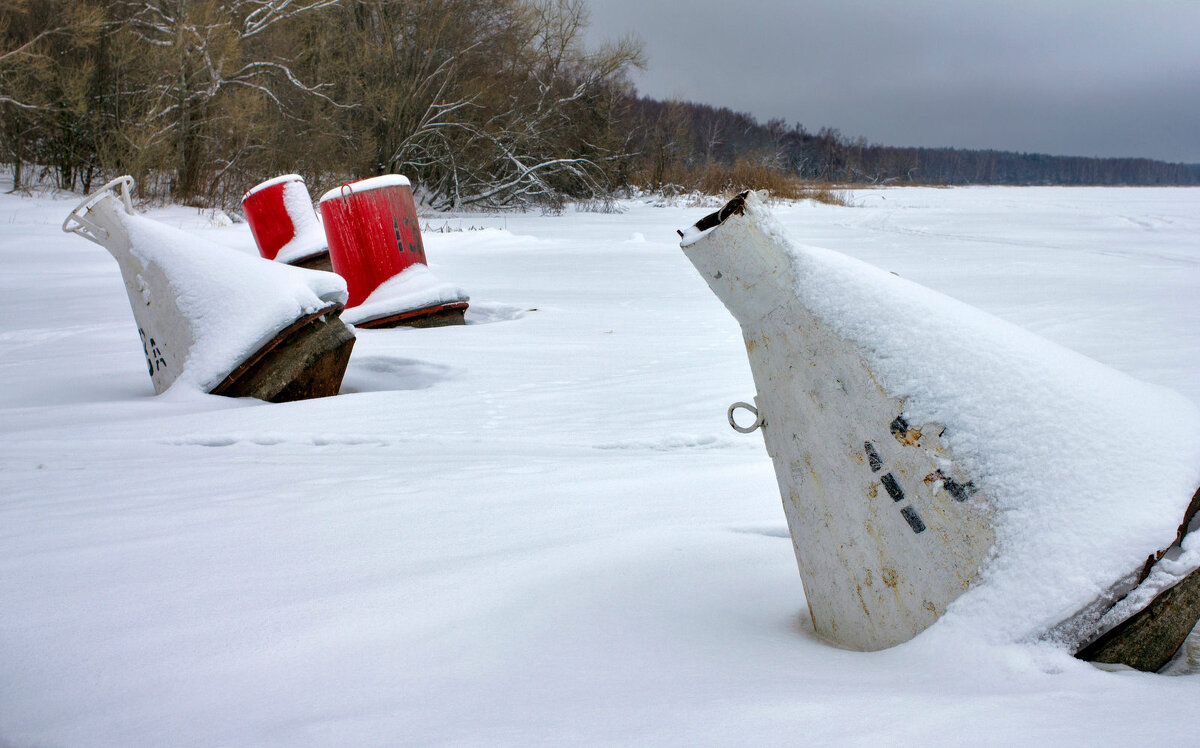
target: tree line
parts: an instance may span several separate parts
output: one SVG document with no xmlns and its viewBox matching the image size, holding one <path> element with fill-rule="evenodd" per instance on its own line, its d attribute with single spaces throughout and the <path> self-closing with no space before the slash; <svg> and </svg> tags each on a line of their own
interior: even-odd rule
<svg viewBox="0 0 1200 748">
<path fill-rule="evenodd" d="M 0 151 L 20 184 L 34 167 L 47 169 L 61 188 L 89 190 L 102 176 L 133 173 L 143 193 L 208 204 L 234 205 L 245 188 L 273 174 L 299 172 L 316 188 L 359 177 L 398 171 L 412 177 L 435 207 L 522 205 L 609 194 L 619 182 L 631 149 L 619 113 L 630 92 L 625 71 L 642 60 L 639 46 L 625 39 L 588 50 L 581 42 L 586 20 L 584 0 L 7 0 L 0 12 Z"/>
<path fill-rule="evenodd" d="M 750 115 L 703 104 L 639 98 L 634 104 L 632 123 L 641 135 L 637 143 L 649 172 L 642 175 L 651 182 L 678 180 L 686 183 L 707 167 L 727 168 L 740 162 L 767 168 L 810 182 L 853 184 L 897 183 L 943 185 L 986 184 L 1029 185 L 1200 185 L 1200 164 L 1170 163 L 1142 158 L 1096 158 L 970 149 L 897 147 L 870 144 L 863 138 L 846 138 L 836 129 L 824 128 L 812 133 L 798 123 L 790 125 L 778 118 L 762 124 Z"/>
<path fill-rule="evenodd" d="M 628 74 L 644 62 L 640 45 L 627 37 L 590 49 L 582 43 L 587 21 L 585 0 L 6 0 L 0 10 L 0 159 L 11 168 L 16 187 L 48 177 L 61 188 L 88 191 L 115 174 L 133 173 L 143 196 L 235 208 L 244 189 L 274 174 L 300 172 L 315 192 L 353 178 L 392 172 L 407 174 L 433 208 L 559 206 L 567 199 L 605 199 L 628 187 L 719 191 L 744 187 L 782 188 L 804 181 L 849 183 L 1200 184 L 1200 167 L 1134 159 L 1085 159 L 999 152 L 885 147 L 774 120 L 765 123 L 727 109 L 639 97 Z"/>
</svg>

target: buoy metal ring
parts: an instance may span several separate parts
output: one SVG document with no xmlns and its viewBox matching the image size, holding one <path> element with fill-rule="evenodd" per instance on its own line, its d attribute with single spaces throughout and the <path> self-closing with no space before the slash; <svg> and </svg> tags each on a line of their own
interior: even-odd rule
<svg viewBox="0 0 1200 748">
<path fill-rule="evenodd" d="M 729 408 L 727 414 L 728 420 L 731 427 L 740 433 L 751 433 L 758 429 L 764 425 L 764 419 L 757 406 L 757 398 L 754 405 L 741 401 L 733 403 Z M 754 417 L 754 421 L 749 425 L 744 427 L 738 424 L 735 418 L 735 412 L 740 408 L 749 411 Z"/>
<path fill-rule="evenodd" d="M 112 180 L 96 191 L 86 197 L 69 213 L 62 226 L 64 232 L 78 234 L 95 243 L 103 245 L 109 233 L 88 217 L 88 211 L 103 199 L 111 194 L 116 194 L 123 204 L 127 213 L 134 214 L 130 190 L 135 185 L 132 176 L 126 175 Z"/>
</svg>

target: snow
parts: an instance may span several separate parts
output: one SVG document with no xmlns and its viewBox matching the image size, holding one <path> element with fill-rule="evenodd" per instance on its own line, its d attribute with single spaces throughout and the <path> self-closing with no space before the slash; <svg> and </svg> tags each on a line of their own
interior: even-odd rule
<svg viewBox="0 0 1200 748">
<path fill-rule="evenodd" d="M 411 186 L 410 181 L 402 175 L 388 174 L 355 181 L 331 189 L 322 195 L 318 203 L 322 203 L 328 200 L 344 196 L 352 192 L 356 193 L 394 186 Z"/>
<path fill-rule="evenodd" d="M 795 297 L 819 319 L 863 350 L 868 365 L 889 395 L 905 399 L 904 416 L 913 425 L 936 423 L 946 428 L 943 438 L 977 484 L 994 500 L 997 541 L 980 583 L 954 602 L 938 627 L 1008 641 L 1037 637 L 1081 610 L 1122 579 L 1143 566 L 1147 556 L 1172 544 L 1192 495 L 1200 485 L 1200 410 L 1188 399 L 1165 388 L 1144 383 L 957 300 L 843 254 L 823 248 L 795 244 L 753 192 L 746 200 L 746 213 L 790 253 Z M 1173 560 L 1174 575 L 1162 574 L 1151 586 L 1160 590 L 1200 564 L 1200 547 Z M 700 231 L 684 235 L 684 247 L 693 247 Z"/>
<path fill-rule="evenodd" d="M 1012 744 L 1122 745 L 1195 740 L 1200 671 L 1174 677 L 1098 670 L 1045 643 L 989 641 L 950 630 L 875 654 L 838 651 L 813 636 L 771 466 L 758 435 L 736 435 L 725 421 L 725 407 L 754 393 L 738 327 L 683 256 L 674 233 L 712 210 L 626 201 L 623 213 L 438 217 L 423 239 L 435 272 L 473 289 L 467 326 L 360 331 L 340 397 L 277 405 L 213 397 L 178 388 L 155 398 L 116 265 L 98 248 L 58 230 L 78 196 L 0 194 L 0 394 L 0 421 L 7 447 L 0 459 L 0 745 L 330 745 L 596 743 L 679 744 Z M 1200 189 L 962 188 L 855 191 L 856 208 L 780 204 L 775 218 L 798 241 L 850 255 L 959 299 L 1120 371 L 1200 400 Z M 247 226 L 217 226 L 209 214 L 173 206 L 150 213 L 156 220 L 252 255 Z"/>
<path fill-rule="evenodd" d="M 469 297 L 463 289 L 457 286 L 441 282 L 426 265 L 418 263 L 407 268 L 378 286 L 361 304 L 346 309 L 341 316 L 342 320 L 351 324 L 357 324 L 386 316 L 458 302 L 468 301 Z"/>
<path fill-rule="evenodd" d="M 254 186 L 247 190 L 242 200 L 260 191 L 279 184 L 298 181 L 303 183 L 303 176 L 296 174 L 285 174 L 264 181 Z"/>
<path fill-rule="evenodd" d="M 334 274 L 296 268 L 225 247 L 145 217 L 118 211 L 118 218 L 128 233 L 133 252 L 145 266 L 157 267 L 171 287 L 178 311 L 189 327 L 191 342 L 183 368 L 172 386 L 184 386 L 207 392 L 217 385 L 236 367 L 294 321 L 334 303 L 344 303 L 347 298 L 345 280 Z"/>
<path fill-rule="evenodd" d="M 303 259 L 327 250 L 328 245 L 324 230 L 316 214 L 306 186 L 303 181 L 293 181 L 286 182 L 283 192 L 283 201 L 284 207 L 293 225 L 293 238 L 279 249 L 274 259 L 281 263 L 288 263 Z"/>
</svg>

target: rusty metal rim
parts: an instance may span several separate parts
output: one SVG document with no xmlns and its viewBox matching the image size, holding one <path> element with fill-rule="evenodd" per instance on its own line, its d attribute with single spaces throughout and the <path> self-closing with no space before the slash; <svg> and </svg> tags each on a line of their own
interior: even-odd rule
<svg viewBox="0 0 1200 748">
<path fill-rule="evenodd" d="M 1182 589 L 1187 585 L 1195 586 L 1197 576 L 1200 572 L 1200 567 L 1190 571 L 1174 583 L 1154 596 L 1149 602 L 1113 626 L 1094 635 L 1075 651 L 1075 657 L 1086 660 L 1091 660 L 1108 645 L 1117 639 L 1148 615 L 1152 618 L 1157 616 L 1156 609 L 1165 604 L 1164 601 L 1172 597 L 1177 589 Z M 1126 593 L 1115 600 L 1106 608 L 1110 610 L 1135 591 L 1150 575 L 1153 569 L 1171 550 L 1180 548 L 1198 514 L 1200 514 L 1200 488 L 1198 488 L 1187 507 L 1173 543 L 1167 547 L 1149 555 L 1134 584 Z M 1197 623 L 1193 619 L 1192 626 Z M 1199 527 L 1193 531 L 1200 531 Z"/>
<path fill-rule="evenodd" d="M 385 316 L 373 318 L 365 321 L 353 323 L 354 327 L 367 329 L 398 324 L 408 320 L 415 319 L 439 313 L 460 310 L 466 310 L 469 306 L 469 302 L 451 302 L 451 303 L 432 306 Z"/>
</svg>

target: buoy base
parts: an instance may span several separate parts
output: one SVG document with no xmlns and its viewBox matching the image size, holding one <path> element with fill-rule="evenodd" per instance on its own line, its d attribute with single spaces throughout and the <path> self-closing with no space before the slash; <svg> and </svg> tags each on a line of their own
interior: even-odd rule
<svg viewBox="0 0 1200 748">
<path fill-rule="evenodd" d="M 1160 593 L 1145 607 L 1102 634 L 1077 652 L 1076 658 L 1099 663 L 1123 664 L 1141 671 L 1156 672 L 1168 664 L 1200 620 L 1200 568 L 1196 568 Z M 1169 548 L 1151 556 L 1141 576 L 1143 580 L 1149 575 L 1154 564 L 1172 551 L 1178 551 L 1190 531 L 1200 531 L 1195 519 L 1200 513 L 1200 489 L 1197 489 L 1186 511 L 1175 541 Z"/>
<path fill-rule="evenodd" d="M 1160 593 L 1148 606 L 1115 627 L 1076 654 L 1079 659 L 1100 663 L 1123 664 L 1141 671 L 1155 672 L 1163 668 L 1174 656 L 1200 619 L 1200 569 L 1196 569 L 1169 588 Z"/>
<path fill-rule="evenodd" d="M 212 390 L 211 394 L 233 397 L 252 397 L 270 402 L 282 402 L 332 396 L 338 393 L 355 339 L 353 333 L 338 317 L 342 308 L 339 303 L 298 320 L 282 331 L 239 366 Z"/>
<path fill-rule="evenodd" d="M 423 328 L 458 325 L 465 325 L 465 312 L 469 305 L 467 301 L 452 303 L 403 312 L 385 316 L 362 322 L 355 323 L 355 327 L 362 328 L 388 328 L 400 326 Z"/>
<path fill-rule="evenodd" d="M 286 263 L 292 266 L 313 270 L 317 270 L 327 272 L 333 272 L 331 260 L 328 250 Z"/>
</svg>

